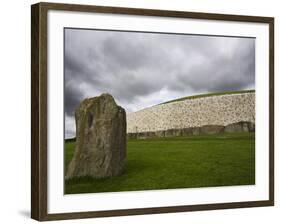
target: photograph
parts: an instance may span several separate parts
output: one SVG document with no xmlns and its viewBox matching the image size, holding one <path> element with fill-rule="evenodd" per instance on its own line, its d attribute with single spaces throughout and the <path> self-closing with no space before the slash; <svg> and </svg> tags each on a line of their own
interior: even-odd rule
<svg viewBox="0 0 281 224">
<path fill-rule="evenodd" d="M 274 17 L 217 13 L 204 10 L 200 12 L 91 5 L 47 3 L 43 2 L 31 6 L 31 200 L 31 218 L 42 221 L 170 213 L 255 207 L 274 206 Z"/>
<path fill-rule="evenodd" d="M 255 77 L 256 37 L 205 35 L 193 33 L 173 33 L 64 27 L 64 50 L 63 54 L 64 76 L 64 194 L 73 194 L 177 189 L 190 188 L 203 188 L 250 185 L 255 185 Z"/>
</svg>

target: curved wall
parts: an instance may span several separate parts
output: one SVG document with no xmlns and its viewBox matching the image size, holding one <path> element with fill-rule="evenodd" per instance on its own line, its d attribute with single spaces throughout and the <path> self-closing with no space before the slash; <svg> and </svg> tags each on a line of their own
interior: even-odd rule
<svg viewBox="0 0 281 224">
<path fill-rule="evenodd" d="M 206 97 L 181 101 L 158 105 L 138 111 L 133 113 L 127 114 L 127 133 L 153 132 L 163 130 L 188 128 L 191 127 L 200 127 L 206 125 L 219 125 L 226 126 L 226 125 L 242 121 L 255 123 L 255 93 L 244 93 L 240 94 L 234 94 L 215 96 Z"/>
</svg>

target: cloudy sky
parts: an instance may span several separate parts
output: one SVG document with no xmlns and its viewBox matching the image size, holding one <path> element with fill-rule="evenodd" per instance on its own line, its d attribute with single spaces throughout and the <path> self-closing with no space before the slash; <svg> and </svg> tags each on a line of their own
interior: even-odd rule
<svg viewBox="0 0 281 224">
<path fill-rule="evenodd" d="M 97 30 L 65 29 L 65 54 L 64 58 L 65 68 L 65 137 L 67 138 L 75 136 L 75 129 L 74 110 L 84 98 L 97 96 L 103 93 L 110 93 L 115 98 L 117 103 L 126 109 L 127 113 L 133 112 L 163 102 L 185 96 L 203 93 L 232 90 L 254 89 L 255 81 L 255 39 L 249 38 L 220 37 L 212 36 L 184 35 L 131 32 L 103 31 Z"/>
</svg>

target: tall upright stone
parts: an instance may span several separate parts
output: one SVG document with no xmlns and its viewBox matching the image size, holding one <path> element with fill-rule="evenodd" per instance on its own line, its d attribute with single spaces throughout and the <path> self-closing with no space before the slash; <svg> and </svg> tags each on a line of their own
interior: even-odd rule
<svg viewBox="0 0 281 224">
<path fill-rule="evenodd" d="M 121 175 L 124 169 L 126 156 L 126 113 L 124 109 L 117 105 L 113 97 L 108 94 L 102 94 L 100 96 L 83 100 L 75 111 L 76 127 L 76 143 L 74 156 L 69 165 L 66 176 L 67 179 L 75 177 L 88 176 L 100 178 L 101 177 L 108 177 Z"/>
</svg>

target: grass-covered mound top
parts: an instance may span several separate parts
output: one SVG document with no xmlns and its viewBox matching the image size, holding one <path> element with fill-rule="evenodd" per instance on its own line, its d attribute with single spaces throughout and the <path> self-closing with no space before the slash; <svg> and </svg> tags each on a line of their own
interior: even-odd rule
<svg viewBox="0 0 281 224">
<path fill-rule="evenodd" d="M 240 91 L 230 91 L 218 92 L 203 94 L 189 96 L 176 99 L 172 100 L 162 103 L 160 104 L 166 104 L 174 102 L 182 101 L 186 100 L 202 98 L 214 96 L 227 95 L 238 94 L 249 93 L 253 93 L 256 91 L 254 90 L 242 90 Z"/>
</svg>

